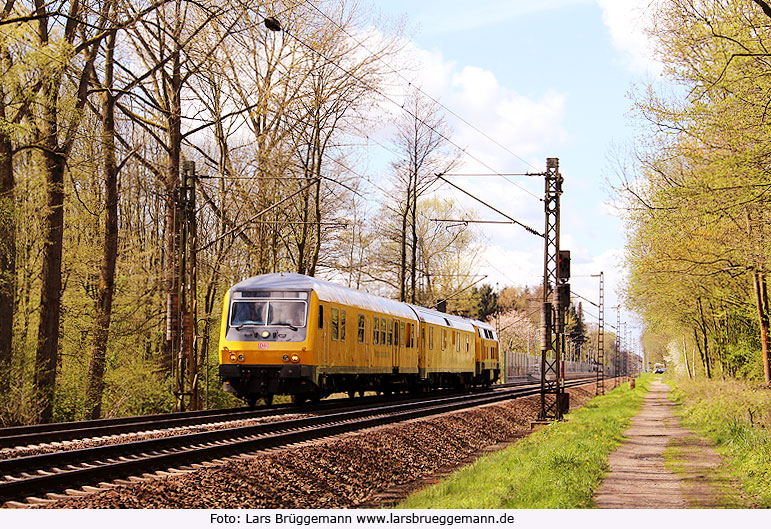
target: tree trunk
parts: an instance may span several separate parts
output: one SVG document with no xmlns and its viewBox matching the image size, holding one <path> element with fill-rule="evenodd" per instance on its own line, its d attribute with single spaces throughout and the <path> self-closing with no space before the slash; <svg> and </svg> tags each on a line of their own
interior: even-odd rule
<svg viewBox="0 0 771 529">
<path fill-rule="evenodd" d="M 771 358 L 769 358 L 771 351 L 769 347 L 769 310 L 766 283 L 764 274 L 758 270 L 753 273 L 754 287 L 760 332 L 761 336 L 761 349 L 764 368 L 765 384 L 771 384 L 771 371 L 770 366 Z"/>
<path fill-rule="evenodd" d="M 417 185 L 418 183 L 417 168 L 415 168 L 415 192 L 413 192 L 411 212 L 411 264 L 410 268 L 411 274 L 411 289 L 410 302 L 415 304 L 417 300 L 417 287 L 416 283 L 417 279 L 417 206 Z"/>
<path fill-rule="evenodd" d="M 15 194 L 15 179 L 13 171 L 12 150 L 11 139 L 0 131 L 0 394 L 6 394 L 9 387 L 9 369 L 11 364 L 13 352 L 13 320 L 15 309 L 16 271 L 16 231 Z M 5 119 L 4 94 L 0 86 L 0 119 Z"/>
<path fill-rule="evenodd" d="M 168 90 L 169 111 L 167 123 L 168 153 L 168 163 L 165 186 L 165 220 L 166 250 L 165 261 L 166 333 L 163 349 L 163 366 L 169 374 L 173 372 L 177 354 L 179 353 L 180 334 L 179 265 L 179 251 L 180 245 L 179 236 L 181 217 L 178 198 L 180 173 L 181 145 L 181 89 L 182 83 L 179 38 L 181 33 L 180 4 L 176 2 L 177 16 L 174 29 L 174 40 L 176 48 L 173 53 L 172 68 Z"/>
<path fill-rule="evenodd" d="M 690 379 L 694 379 L 693 378 L 689 364 L 687 353 L 687 344 L 686 339 L 684 334 L 683 339 L 683 343 L 684 355 L 686 370 L 688 375 Z"/>
<path fill-rule="evenodd" d="M 110 91 L 112 86 L 113 54 L 115 43 L 115 33 L 111 33 L 107 42 L 105 65 L 105 89 L 102 93 L 103 105 L 103 122 L 102 145 L 104 152 L 104 170 L 106 198 L 105 203 L 106 209 L 103 256 L 96 302 L 96 315 L 93 332 L 93 342 L 87 380 L 85 410 L 86 419 L 98 419 L 101 415 L 101 408 L 104 385 L 105 359 L 111 318 L 116 264 L 118 249 L 118 171 L 116 157 L 114 112 L 115 108 L 115 97 Z"/>
<path fill-rule="evenodd" d="M 58 361 L 58 352 L 62 281 L 61 274 L 63 237 L 64 167 L 65 157 L 52 150 L 45 153 L 43 164 L 46 182 L 47 204 L 48 210 L 45 218 L 41 292 L 40 317 L 36 355 L 34 385 L 38 398 L 39 421 L 50 422 L 53 417 L 53 400 L 56 382 L 56 373 Z M 49 109 L 47 122 L 50 128 L 45 134 L 50 138 L 55 138 L 55 112 L 52 121 Z"/>
</svg>

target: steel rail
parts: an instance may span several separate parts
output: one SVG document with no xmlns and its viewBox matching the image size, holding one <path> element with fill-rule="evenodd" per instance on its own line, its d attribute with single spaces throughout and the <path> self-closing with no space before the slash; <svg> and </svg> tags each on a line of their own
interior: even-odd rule
<svg viewBox="0 0 771 529">
<path fill-rule="evenodd" d="M 318 403 L 301 406 L 289 404 L 280 404 L 269 407 L 263 406 L 256 408 L 243 407 L 230 409 L 207 410 L 115 418 L 20 426 L 0 428 L 0 449 L 18 447 L 63 441 L 69 441 L 129 433 L 135 433 L 173 428 L 199 425 L 208 423 L 241 420 L 277 415 L 313 413 L 364 405 L 370 402 L 384 402 L 381 397 L 364 397 L 353 401 L 347 398 L 333 399 Z M 532 381 L 521 381 L 516 383 L 496 385 L 492 388 L 527 386 Z M 415 399 L 414 395 L 392 398 L 388 402 Z M 430 396 L 423 396 L 422 399 L 446 396 L 448 392 L 437 392 Z"/>
<path fill-rule="evenodd" d="M 69 440 L 83 440 L 91 438 L 128 433 L 136 433 L 205 424 L 213 422 L 225 422 L 279 415 L 314 413 L 322 413 L 332 410 L 346 409 L 379 403 L 409 400 L 416 397 L 399 395 L 386 401 L 379 397 L 365 397 L 354 400 L 342 398 L 306 405 L 281 404 L 271 407 L 225 409 L 138 416 L 114 419 L 105 419 L 13 427 L 0 429 L 0 448 L 20 447 Z M 424 396 L 423 399 L 445 397 L 448 392 L 437 392 L 429 396 Z"/>
<path fill-rule="evenodd" d="M 5 476 L 7 481 L 0 482 L 0 501 L 18 500 L 36 494 L 59 491 L 69 488 L 216 459 L 242 453 L 246 453 L 373 427 L 531 395 L 539 394 L 539 387 L 495 391 L 493 393 L 458 396 L 418 403 L 400 403 L 315 417 L 309 417 L 171 437 L 29 456 L 0 461 L 0 475 Z M 586 382 L 577 381 L 570 385 L 577 385 Z"/>
</svg>

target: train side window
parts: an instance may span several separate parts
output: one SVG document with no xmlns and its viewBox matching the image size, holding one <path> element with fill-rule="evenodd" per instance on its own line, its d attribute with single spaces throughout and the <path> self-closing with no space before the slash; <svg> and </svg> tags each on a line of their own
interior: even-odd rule
<svg viewBox="0 0 771 529">
<path fill-rule="evenodd" d="M 386 345 L 386 328 L 387 322 L 385 318 L 381 318 L 380 321 L 380 344 L 382 345 Z"/>
<path fill-rule="evenodd" d="M 389 319 L 387 325 L 387 345 L 392 347 L 393 343 L 393 320 Z"/>
<path fill-rule="evenodd" d="M 469 350 L 470 345 L 469 342 L 469 338 L 467 334 L 466 339 L 466 352 L 470 351 Z"/>
<path fill-rule="evenodd" d="M 399 325 L 399 321 L 398 320 L 394 320 L 394 345 L 397 346 L 399 345 L 400 341 Z"/>
<path fill-rule="evenodd" d="M 405 322 L 400 322 L 400 334 L 399 332 L 400 340 L 400 344 L 403 348 L 405 345 Z"/>
<path fill-rule="evenodd" d="M 319 307 L 318 326 L 319 330 L 323 328 L 323 320 L 324 322 L 323 313 L 323 305 L 320 304 Z"/>
<path fill-rule="evenodd" d="M 339 337 L 339 309 L 332 307 L 331 310 L 331 339 L 337 341 Z"/>
<path fill-rule="evenodd" d="M 379 318 L 374 316 L 373 321 L 373 342 L 375 345 L 379 345 L 380 341 L 379 340 Z"/>
<path fill-rule="evenodd" d="M 460 335 L 459 331 L 455 331 L 454 341 L 455 345 L 456 352 L 460 352 Z"/>
<path fill-rule="evenodd" d="M 442 344 L 441 349 L 444 350 L 447 348 L 447 333 L 446 329 L 442 329 Z"/>
<path fill-rule="evenodd" d="M 340 319 L 340 339 L 341 341 L 345 341 L 346 335 L 346 310 L 342 309 L 341 308 Z"/>
<path fill-rule="evenodd" d="M 433 350 L 434 342 L 434 331 L 433 327 L 430 327 L 429 330 L 429 349 L 432 350 Z"/>
<path fill-rule="evenodd" d="M 414 347 L 415 345 L 415 327 L 414 323 L 411 327 L 410 332 L 410 338 L 411 346 Z"/>
<path fill-rule="evenodd" d="M 363 314 L 358 314 L 358 343 L 364 343 L 365 331 L 365 318 Z"/>
</svg>

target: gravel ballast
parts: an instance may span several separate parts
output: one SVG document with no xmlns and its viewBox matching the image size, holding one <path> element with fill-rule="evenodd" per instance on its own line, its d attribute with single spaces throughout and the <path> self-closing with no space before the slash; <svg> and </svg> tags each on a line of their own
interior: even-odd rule
<svg viewBox="0 0 771 529">
<path fill-rule="evenodd" d="M 396 487 L 407 490 L 421 486 L 423 479 L 449 467 L 463 465 L 483 448 L 520 437 L 530 431 L 530 423 L 537 415 L 540 397 L 535 396 L 368 430 L 231 460 L 221 465 L 96 492 L 87 496 L 68 498 L 42 506 L 48 508 L 350 508 L 376 505 L 379 492 Z M 594 383 L 569 389 L 572 409 L 578 407 L 594 396 Z"/>
</svg>

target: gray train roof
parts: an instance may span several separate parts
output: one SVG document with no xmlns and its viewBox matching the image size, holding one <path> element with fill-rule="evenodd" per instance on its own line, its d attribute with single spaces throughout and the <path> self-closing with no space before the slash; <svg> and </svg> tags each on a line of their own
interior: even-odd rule
<svg viewBox="0 0 771 529">
<path fill-rule="evenodd" d="M 361 291 L 338 285 L 331 282 L 299 274 L 286 272 L 281 272 L 252 277 L 240 282 L 230 288 L 232 292 L 253 291 L 315 291 L 320 300 L 326 302 L 338 303 L 412 320 L 417 320 L 415 314 L 408 305 L 394 300 L 377 296 Z"/>
<path fill-rule="evenodd" d="M 416 305 L 408 305 L 417 313 L 420 320 L 424 322 L 438 325 L 447 326 L 447 322 L 449 322 L 451 327 L 458 329 L 475 333 L 475 330 L 471 322 L 471 320 L 457 316 L 448 314 Z"/>
</svg>

